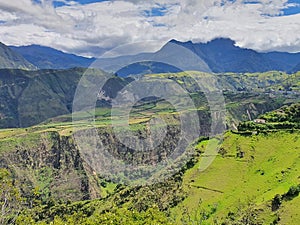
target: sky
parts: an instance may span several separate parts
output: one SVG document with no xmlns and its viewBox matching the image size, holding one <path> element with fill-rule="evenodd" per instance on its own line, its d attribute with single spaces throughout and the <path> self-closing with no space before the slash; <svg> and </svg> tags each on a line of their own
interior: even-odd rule
<svg viewBox="0 0 300 225">
<path fill-rule="evenodd" d="M 230 38 L 235 41 L 237 46 L 253 49 L 260 52 L 277 51 L 300 52 L 300 0 L 151 0 L 145 1 L 137 0 L 24 0 L 0 0 L 0 41 L 7 45 L 15 45 L 15 46 L 36 44 L 55 48 L 67 52 L 90 57 L 101 57 L 134 54 L 142 52 L 153 52 L 158 50 L 167 42 L 172 39 L 181 41 L 206 42 L 219 37 Z"/>
</svg>

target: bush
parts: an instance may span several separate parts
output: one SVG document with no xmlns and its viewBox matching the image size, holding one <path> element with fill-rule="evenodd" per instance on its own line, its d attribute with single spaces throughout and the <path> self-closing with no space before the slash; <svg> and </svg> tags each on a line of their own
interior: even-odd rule
<svg viewBox="0 0 300 225">
<path fill-rule="evenodd" d="M 299 185 L 295 185 L 290 187 L 287 193 L 283 195 L 283 198 L 287 200 L 293 199 L 293 198 L 298 196 L 300 192 L 300 183 Z"/>
<path fill-rule="evenodd" d="M 278 210 L 282 202 L 282 198 L 280 194 L 276 194 L 272 201 L 272 211 L 274 211 Z"/>
</svg>

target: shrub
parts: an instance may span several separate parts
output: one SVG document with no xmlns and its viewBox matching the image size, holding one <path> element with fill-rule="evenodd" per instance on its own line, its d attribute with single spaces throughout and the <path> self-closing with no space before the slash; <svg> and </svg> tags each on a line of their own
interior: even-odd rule
<svg viewBox="0 0 300 225">
<path fill-rule="evenodd" d="M 282 202 L 282 198 L 280 194 L 276 194 L 274 198 L 272 200 L 272 211 L 274 211 L 278 210 Z"/>
<path fill-rule="evenodd" d="M 300 184 L 298 185 L 294 185 L 290 187 L 287 193 L 283 195 L 283 198 L 287 200 L 293 199 L 293 198 L 298 196 L 300 192 Z"/>
</svg>

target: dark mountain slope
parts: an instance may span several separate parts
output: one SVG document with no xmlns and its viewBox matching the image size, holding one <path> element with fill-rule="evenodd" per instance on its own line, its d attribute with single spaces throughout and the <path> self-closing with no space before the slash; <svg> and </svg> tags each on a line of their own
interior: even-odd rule
<svg viewBox="0 0 300 225">
<path fill-rule="evenodd" d="M 22 69 L 29 70 L 33 70 L 37 68 L 34 66 L 25 59 L 19 54 L 10 49 L 9 47 L 0 42 L 0 68 Z"/>
<path fill-rule="evenodd" d="M 300 71 L 300 62 L 293 68 L 292 72 L 295 72 Z"/>
<path fill-rule="evenodd" d="M 273 68 L 274 70 L 278 70 L 290 72 L 295 72 L 300 70 L 300 66 L 298 67 L 298 70 L 295 70 L 295 66 L 298 64 L 300 65 L 300 57 L 300 53 L 295 53 L 277 52 L 270 52 L 268 53 L 263 53 L 265 57 L 274 62 Z"/>
<path fill-rule="evenodd" d="M 43 70 L 35 71 L 13 70 L 6 69 L 0 70 L 0 128 L 13 127 L 27 127 L 41 122 L 49 118 L 65 114 L 69 114 L 72 110 L 72 104 L 76 89 L 79 81 L 86 70 L 81 68 L 73 68 L 75 69 L 63 70 Z M 116 88 L 122 88 L 125 81 L 120 78 L 115 78 L 105 87 L 102 89 L 106 90 L 107 95 L 117 92 Z M 99 70 L 94 70 L 95 76 L 103 76 L 103 72 Z"/>
<path fill-rule="evenodd" d="M 241 48 L 237 46 L 235 46 L 235 42 L 233 40 L 222 38 L 218 38 L 206 43 L 192 43 L 191 41 L 187 42 L 180 42 L 175 40 L 171 40 L 170 42 L 184 47 L 190 50 L 197 55 L 207 63 L 212 72 L 264 72 L 272 70 L 277 70 L 289 72 L 293 68 L 300 62 L 300 53 L 274 52 L 264 53 L 260 53 L 250 49 Z"/>
<path fill-rule="evenodd" d="M 183 71 L 175 67 L 164 63 L 156 62 L 150 62 L 144 61 L 146 62 L 131 64 L 117 71 L 116 74 L 117 75 L 121 77 L 125 77 L 129 75 L 143 75 L 151 73 L 163 73 L 161 72 L 168 73 L 175 73 Z"/>
</svg>

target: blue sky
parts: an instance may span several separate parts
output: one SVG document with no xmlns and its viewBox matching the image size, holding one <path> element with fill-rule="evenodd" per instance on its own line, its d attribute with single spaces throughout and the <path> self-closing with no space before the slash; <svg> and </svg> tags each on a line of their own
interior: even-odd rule
<svg viewBox="0 0 300 225">
<path fill-rule="evenodd" d="M 300 0 L 288 0 L 288 4 L 296 4 L 293 6 L 287 7 L 286 9 L 282 9 L 283 15 L 291 15 L 300 13 Z M 66 6 L 66 2 L 76 2 L 83 5 L 88 4 L 100 2 L 111 1 L 109 0 L 67 0 L 64 2 L 59 0 L 57 1 L 53 1 L 53 5 L 56 7 Z M 162 6 L 163 7 L 153 7 L 153 9 L 145 11 L 146 15 L 153 16 L 161 16 L 165 14 L 165 12 L 166 8 Z M 259 1 L 251 0 L 247 0 L 243 2 L 245 3 L 243 4 L 257 4 L 261 2 Z M 229 0 L 226 2 L 234 2 L 237 0 Z M 35 0 L 36 2 L 41 1 L 39 0 Z M 221 3 L 224 4 L 226 3 Z"/>
<path fill-rule="evenodd" d="M 283 16 L 292 15 L 300 13 L 300 0 L 288 0 L 287 2 L 287 7 L 282 9 L 281 11 Z M 82 5 L 91 4 L 91 3 L 108 2 L 112 0 L 63 0 L 65 1 L 58 0 L 54 0 L 53 2 L 53 6 L 55 7 L 59 7 L 68 5 L 68 3 L 75 2 L 76 2 Z M 145 10 L 145 15 L 150 16 L 161 16 L 165 15 L 167 8 L 163 6 L 156 6 L 149 10 Z M 252 0 L 245 0 L 243 4 L 260 4 L 260 1 Z M 221 5 L 225 5 L 227 1 L 228 2 L 232 2 L 233 3 L 237 1 L 235 0 L 228 0 L 226 1 L 222 1 Z M 33 0 L 36 2 L 40 2 L 42 0 Z M 290 5 L 289 7 L 288 5 L 289 3 Z"/>
<path fill-rule="evenodd" d="M 300 0 L 289 0 L 288 3 L 290 4 L 294 4 L 294 6 L 291 6 L 283 10 L 285 16 L 286 15 L 292 15 L 300 13 Z"/>
<path fill-rule="evenodd" d="M 110 1 L 108 0 L 78 0 L 73 2 L 77 2 L 84 5 L 85 4 L 95 3 L 99 2 Z M 66 5 L 64 2 L 60 1 L 53 1 L 53 5 L 56 7 L 62 6 Z M 65 1 L 68 2 L 72 2 L 69 0 Z"/>
<path fill-rule="evenodd" d="M 144 10 L 146 16 L 150 17 L 155 16 L 164 16 L 166 14 L 167 10 L 168 9 L 164 6 L 156 6 L 158 7 L 154 7 L 149 10 Z"/>
<path fill-rule="evenodd" d="M 76 2 L 82 5 L 91 4 L 91 3 L 108 2 L 112 0 L 70 0 L 62 1 L 56 0 L 58 1 L 53 1 L 53 6 L 55 7 L 59 7 L 68 5 L 68 2 Z M 145 15 L 150 17 L 153 16 L 162 16 L 166 14 L 167 9 L 165 6 L 158 4 L 152 8 L 148 10 L 144 10 Z M 34 0 L 38 2 L 41 0 Z"/>
<path fill-rule="evenodd" d="M 48 46 L 67 52 L 88 56 L 101 56 L 106 50 L 113 50 L 120 54 L 135 54 L 140 52 L 155 51 L 162 47 L 169 39 L 176 39 L 180 41 L 206 42 L 218 37 L 232 38 L 238 46 L 253 49 L 259 51 L 279 51 L 300 52 L 300 0 L 150 0 L 146 1 L 138 0 L 28 0 L 13 1 L 0 0 L 0 41 L 8 45 L 25 45 L 36 44 Z"/>
</svg>

